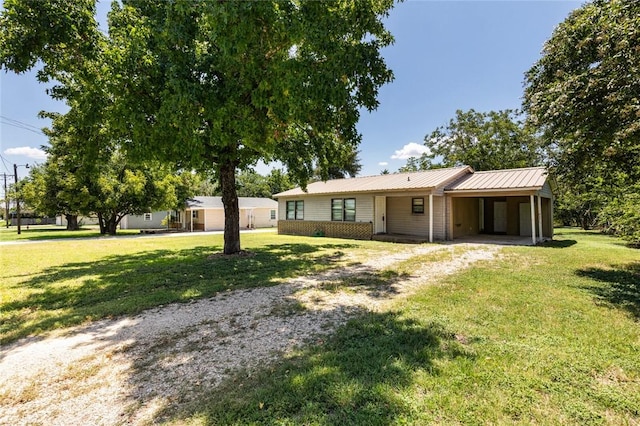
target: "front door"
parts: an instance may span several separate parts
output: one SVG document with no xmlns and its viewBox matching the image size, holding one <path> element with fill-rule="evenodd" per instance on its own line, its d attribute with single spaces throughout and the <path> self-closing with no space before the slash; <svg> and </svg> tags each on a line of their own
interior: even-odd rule
<svg viewBox="0 0 640 426">
<path fill-rule="evenodd" d="M 495 201 L 494 204 L 494 233 L 507 233 L 507 201 Z"/>
<path fill-rule="evenodd" d="M 382 233 L 386 233 L 386 196 L 375 196 L 375 233 L 378 234 Z"/>
</svg>

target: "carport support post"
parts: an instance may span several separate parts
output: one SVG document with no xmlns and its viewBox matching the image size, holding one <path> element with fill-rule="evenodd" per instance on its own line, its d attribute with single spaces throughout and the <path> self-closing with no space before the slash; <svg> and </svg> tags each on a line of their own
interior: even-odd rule
<svg viewBox="0 0 640 426">
<path fill-rule="evenodd" d="M 538 200 L 537 204 L 538 208 L 538 226 L 539 224 L 538 231 L 538 236 L 541 242 L 543 240 L 542 223 L 542 210 L 541 197 L 542 196 L 538 195 L 537 200 Z"/>
<path fill-rule="evenodd" d="M 534 196 L 532 193 L 530 196 L 531 223 L 532 233 L 532 242 L 534 246 L 536 243 L 536 230 L 535 209 L 535 201 Z"/>
<path fill-rule="evenodd" d="M 429 194 L 429 242 L 432 243 L 433 241 L 433 194 Z"/>
</svg>

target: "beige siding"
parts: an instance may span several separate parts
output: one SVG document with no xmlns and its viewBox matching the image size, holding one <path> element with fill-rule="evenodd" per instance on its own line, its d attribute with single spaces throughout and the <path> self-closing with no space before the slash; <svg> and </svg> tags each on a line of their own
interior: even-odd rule
<svg viewBox="0 0 640 426">
<path fill-rule="evenodd" d="M 204 231 L 223 230 L 224 228 L 224 209 L 208 209 L 206 210 L 201 210 L 198 214 L 199 216 L 194 223 L 204 223 L 205 227 Z"/>
<path fill-rule="evenodd" d="M 425 210 L 425 214 L 412 214 L 411 209 L 412 198 L 417 197 L 387 197 L 387 232 L 391 234 L 401 234 L 406 235 L 429 236 L 429 196 L 425 194 L 424 198 Z M 434 205 L 433 208 L 434 217 L 433 224 L 433 236 L 434 240 L 444 240 L 446 223 L 445 216 L 445 201 L 444 197 L 434 195 L 433 200 Z"/>
<path fill-rule="evenodd" d="M 277 219 L 271 220 L 271 210 L 276 210 L 278 209 L 264 208 L 258 208 L 254 209 L 240 209 L 240 228 L 247 228 L 249 224 L 249 214 L 253 215 L 252 220 L 253 226 L 256 228 L 262 228 L 275 227 L 277 224 Z M 277 210 L 276 212 L 276 219 L 277 217 Z"/>
<path fill-rule="evenodd" d="M 552 199 L 553 197 L 552 193 L 551 188 L 548 181 L 545 181 L 545 183 L 541 190 L 539 192 L 540 196 L 544 197 L 542 198 L 547 198 Z"/>
<path fill-rule="evenodd" d="M 374 217 L 374 197 L 370 195 L 345 196 L 341 197 L 329 196 L 304 197 L 283 199 L 278 200 L 278 208 L 279 212 L 278 216 L 280 220 L 286 220 L 286 201 L 299 200 L 304 200 L 304 220 L 311 221 L 331 221 L 331 200 L 335 198 L 356 198 L 356 222 L 372 222 Z"/>
<path fill-rule="evenodd" d="M 434 214 L 433 227 L 433 240 L 446 240 L 446 201 L 444 196 L 434 196 L 433 198 L 434 206 L 433 210 Z"/>
<path fill-rule="evenodd" d="M 470 235 L 475 235 L 479 233 L 479 198 L 455 198 L 453 201 L 453 238 L 457 238 Z"/>
</svg>

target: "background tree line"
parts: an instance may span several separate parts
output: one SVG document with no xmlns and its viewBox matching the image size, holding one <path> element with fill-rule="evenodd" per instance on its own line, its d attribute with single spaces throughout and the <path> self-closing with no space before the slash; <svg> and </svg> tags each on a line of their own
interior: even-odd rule
<svg viewBox="0 0 640 426">
<path fill-rule="evenodd" d="M 541 57 L 525 75 L 523 112 L 509 110 L 484 112 L 458 111 L 450 122 L 425 136 L 424 143 L 429 150 L 420 157 L 411 158 L 399 171 L 410 171 L 467 164 L 476 170 L 503 169 L 532 166 L 547 166 L 556 196 L 555 214 L 557 222 L 566 225 L 577 225 L 586 229 L 597 227 L 606 232 L 621 236 L 640 245 L 640 49 L 640 2 L 628 0 L 594 0 L 577 9 L 557 27 L 545 45 Z"/>
</svg>

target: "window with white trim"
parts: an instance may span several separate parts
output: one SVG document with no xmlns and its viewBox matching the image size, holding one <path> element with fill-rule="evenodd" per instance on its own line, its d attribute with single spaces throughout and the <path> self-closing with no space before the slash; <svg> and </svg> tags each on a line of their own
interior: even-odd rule
<svg viewBox="0 0 640 426">
<path fill-rule="evenodd" d="M 348 198 L 344 199 L 332 199 L 331 204 L 331 215 L 332 221 L 346 221 L 355 222 L 356 214 L 356 202 L 355 198 Z"/>
<path fill-rule="evenodd" d="M 152 221 L 152 213 L 144 213 L 143 218 L 144 221 Z"/>
<path fill-rule="evenodd" d="M 296 200 L 294 201 L 286 201 L 286 220 L 304 220 L 304 201 L 300 200 Z"/>
<path fill-rule="evenodd" d="M 270 213 L 270 218 L 271 220 L 275 220 L 276 218 L 276 210 L 271 210 Z"/>
</svg>

